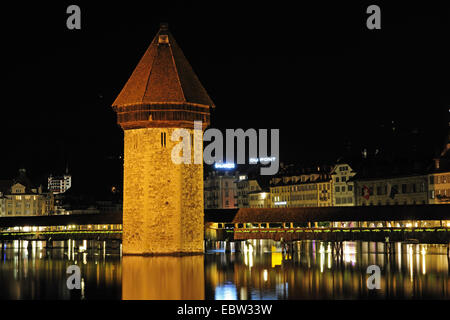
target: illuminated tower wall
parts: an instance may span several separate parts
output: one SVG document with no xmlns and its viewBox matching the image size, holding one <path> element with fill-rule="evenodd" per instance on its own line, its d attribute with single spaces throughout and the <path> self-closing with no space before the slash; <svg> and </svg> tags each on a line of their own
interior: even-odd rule
<svg viewBox="0 0 450 320">
<path fill-rule="evenodd" d="M 178 128 L 186 128 L 194 138 L 194 121 L 202 121 L 203 129 L 209 124 L 209 109 L 214 106 L 183 54 L 165 25 L 162 25 L 159 31 L 114 103 L 113 107 L 117 114 L 118 122 L 124 130 L 124 192 L 123 215 L 123 253 L 141 255 L 199 253 L 203 253 L 203 164 L 193 164 L 194 148 L 191 155 L 191 164 L 175 164 L 171 158 L 172 149 L 178 142 L 171 141 L 172 132 Z M 195 152 L 202 153 L 202 132 L 196 142 L 200 146 Z"/>
</svg>

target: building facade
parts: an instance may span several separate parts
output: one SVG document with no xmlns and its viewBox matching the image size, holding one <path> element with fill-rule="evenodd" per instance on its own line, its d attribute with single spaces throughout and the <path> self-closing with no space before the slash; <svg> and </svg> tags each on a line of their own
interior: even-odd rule
<svg viewBox="0 0 450 320">
<path fill-rule="evenodd" d="M 221 173 L 214 171 L 207 176 L 204 182 L 204 205 L 205 209 L 229 209 L 237 207 L 237 194 L 236 177 L 228 172 Z"/>
<path fill-rule="evenodd" d="M 48 178 L 48 190 L 54 194 L 56 194 L 65 193 L 71 186 L 71 175 L 67 174 L 62 175 L 64 176 L 54 176 L 50 175 Z"/>
<path fill-rule="evenodd" d="M 355 188 L 353 178 L 357 173 L 346 163 L 341 164 L 336 164 L 332 171 L 331 175 L 333 184 L 333 201 L 332 199 L 333 206 L 356 206 L 355 195 Z"/>
<path fill-rule="evenodd" d="M 32 186 L 27 177 L 25 169 L 21 169 L 17 178 L 11 181 L 3 181 L 2 186 L 2 190 L 0 190 L 0 216 L 35 216 L 50 215 L 54 213 L 54 198 L 53 194 L 44 192 L 41 186 L 37 187 Z"/>
<path fill-rule="evenodd" d="M 249 176 L 245 174 L 237 174 L 237 180 L 235 181 L 236 185 L 236 190 L 237 208 L 250 208 L 250 194 L 252 194 L 263 191 L 262 187 L 258 181 L 258 180 L 253 178 L 249 178 Z M 252 202 L 256 205 L 254 197 Z M 259 204 L 259 201 L 256 202 Z"/>
<path fill-rule="evenodd" d="M 356 205 L 360 206 L 375 205 L 381 206 L 388 205 L 403 205 L 428 204 L 428 175 L 412 175 L 407 176 L 384 178 L 362 179 L 356 179 Z"/>
<path fill-rule="evenodd" d="M 429 183 L 428 189 L 429 204 L 450 204 L 450 172 L 435 172 L 437 173 L 432 173 L 428 175 L 428 181 Z"/>
<path fill-rule="evenodd" d="M 275 208 L 284 207 L 307 207 L 330 206 L 332 205 L 332 181 L 330 176 L 326 173 L 311 173 L 285 177 L 279 177 L 272 179 L 271 183 L 270 192 L 272 202 L 271 207 Z"/>
<path fill-rule="evenodd" d="M 271 199 L 270 192 L 267 190 L 260 190 L 262 191 L 258 191 L 250 192 L 248 196 L 249 206 L 251 208 L 270 208 L 271 206 Z"/>
</svg>

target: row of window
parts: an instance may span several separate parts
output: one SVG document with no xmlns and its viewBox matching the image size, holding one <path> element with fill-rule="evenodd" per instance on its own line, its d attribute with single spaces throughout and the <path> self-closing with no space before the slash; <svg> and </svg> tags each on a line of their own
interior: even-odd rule
<svg viewBox="0 0 450 320">
<path fill-rule="evenodd" d="M 311 193 L 307 194 L 299 194 L 291 195 L 290 199 L 293 201 L 304 200 L 313 200 L 317 199 L 317 195 L 314 193 Z"/>
<path fill-rule="evenodd" d="M 400 204 L 399 201 L 394 201 L 392 204 L 390 200 L 388 200 L 384 203 L 383 203 L 380 201 L 377 202 L 377 206 L 387 205 L 391 205 L 391 204 L 395 205 L 399 205 Z M 405 205 L 412 204 L 414 205 L 418 203 L 416 200 L 413 200 L 409 202 L 406 200 L 404 200 L 402 204 Z M 372 206 L 375 204 L 372 202 L 368 202 L 370 203 L 364 202 L 360 205 L 365 206 Z M 420 201 L 419 202 L 419 203 L 424 204 L 426 204 L 426 201 L 424 200 Z"/>
<path fill-rule="evenodd" d="M 31 210 L 24 210 L 23 213 L 27 215 L 30 215 L 31 214 Z M 22 211 L 20 210 L 16 210 L 14 214 L 17 215 L 21 215 L 22 213 Z M 7 213 L 7 215 L 13 215 L 13 212 L 10 210 L 8 210 Z M 35 208 L 33 211 L 34 216 L 35 215 L 37 214 L 37 210 Z"/>
<path fill-rule="evenodd" d="M 444 175 L 430 176 L 430 179 L 429 177 L 430 184 L 439 184 L 450 183 L 450 174 L 448 174 Z"/>
<path fill-rule="evenodd" d="M 297 191 L 302 191 L 317 190 L 317 185 L 315 184 L 307 184 L 305 185 L 294 186 L 286 187 L 276 187 L 271 189 L 271 192 L 274 193 L 290 192 Z M 327 189 L 329 189 L 330 185 L 328 183 L 327 185 Z"/>
<path fill-rule="evenodd" d="M 425 192 L 425 183 L 411 183 L 407 184 L 401 184 L 399 189 L 399 185 L 392 185 L 391 190 L 390 192 L 395 194 L 400 193 L 407 194 L 405 193 L 410 193 Z M 374 187 L 372 186 L 367 187 L 368 189 L 369 195 L 387 195 L 388 191 L 388 186 L 386 185 L 380 185 L 382 186 L 377 186 L 375 190 L 376 192 L 375 194 L 374 191 Z M 359 195 L 364 196 L 366 191 L 364 187 L 359 188 Z"/>
<path fill-rule="evenodd" d="M 353 203 L 353 197 L 336 197 L 335 202 L 336 200 L 336 204 L 349 204 Z"/>
<path fill-rule="evenodd" d="M 337 186 L 335 188 L 336 193 L 337 192 L 346 192 L 346 187 L 344 186 L 341 187 Z M 348 191 L 353 191 L 353 187 L 352 185 L 348 185 L 347 190 Z"/>
</svg>

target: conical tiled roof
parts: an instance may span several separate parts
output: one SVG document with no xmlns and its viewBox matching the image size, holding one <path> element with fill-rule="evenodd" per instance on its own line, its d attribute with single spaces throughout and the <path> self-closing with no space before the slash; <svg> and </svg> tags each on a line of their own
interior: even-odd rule
<svg viewBox="0 0 450 320">
<path fill-rule="evenodd" d="M 162 103 L 169 103 L 173 104 L 184 103 L 200 104 L 205 106 L 214 107 L 214 104 L 204 88 L 170 32 L 166 24 L 162 24 L 160 29 L 136 67 L 134 71 L 113 104 L 114 107 L 136 105 Z"/>
</svg>

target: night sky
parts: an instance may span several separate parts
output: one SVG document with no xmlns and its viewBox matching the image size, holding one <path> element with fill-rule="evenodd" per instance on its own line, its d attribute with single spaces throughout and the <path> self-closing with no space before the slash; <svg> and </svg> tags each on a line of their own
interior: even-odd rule
<svg viewBox="0 0 450 320">
<path fill-rule="evenodd" d="M 5 7 L 2 11 L 2 72 L 3 76 L 0 175 L 0 179 L 12 178 L 20 167 L 24 167 L 34 181 L 43 183 L 49 173 L 62 173 L 68 163 L 75 185 L 87 192 L 103 194 L 113 185 L 120 185 L 123 136 L 110 107 L 158 30 L 160 22 L 168 22 L 170 30 L 217 107 L 212 116 L 212 128 L 279 128 L 281 133 L 280 160 L 284 162 L 331 162 L 346 152 L 360 153 L 363 148 L 385 152 L 393 150 L 406 157 L 412 149 L 418 158 L 431 159 L 442 147 L 448 132 L 450 101 L 450 6 L 441 3 L 397 1 L 393 4 L 378 2 L 331 1 L 293 6 L 294 2 L 253 3 L 246 5 L 227 1 L 190 4 L 155 5 L 154 1 L 97 2 L 65 1 L 59 3 L 23 2 Z M 382 30 L 366 29 L 366 7 L 371 4 L 379 4 L 382 12 Z M 66 25 L 66 7 L 71 4 L 80 5 L 82 14 L 81 30 L 67 30 Z"/>
</svg>

